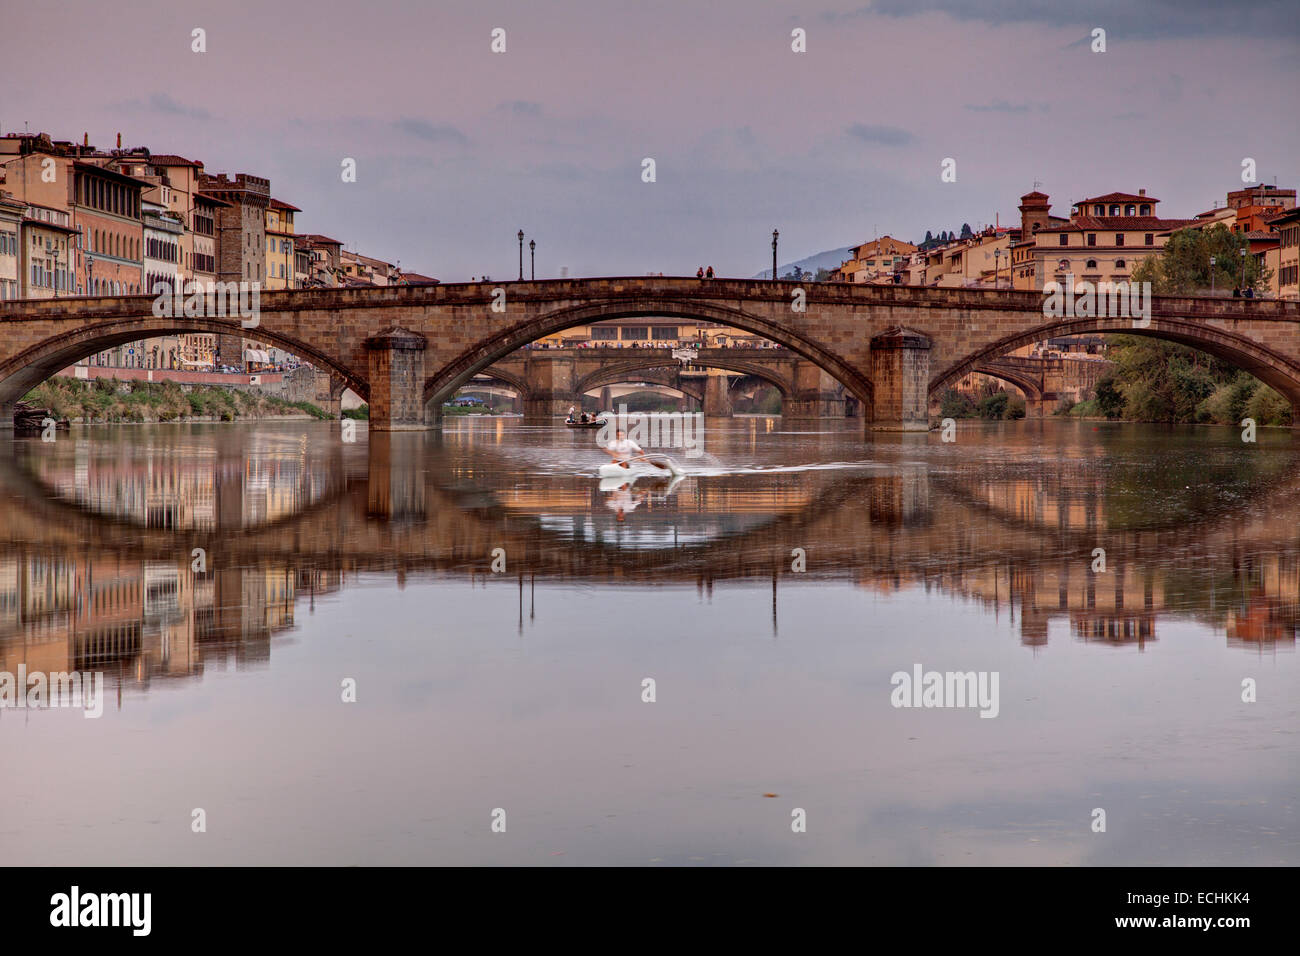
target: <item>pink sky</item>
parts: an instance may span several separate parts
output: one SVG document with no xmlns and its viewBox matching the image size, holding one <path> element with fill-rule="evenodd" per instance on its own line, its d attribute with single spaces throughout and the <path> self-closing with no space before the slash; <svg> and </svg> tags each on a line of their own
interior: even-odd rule
<svg viewBox="0 0 1300 956">
<path fill-rule="evenodd" d="M 449 281 L 516 274 L 518 228 L 538 242 L 538 276 L 689 272 L 711 263 L 721 275 L 752 275 L 770 264 L 770 231 L 781 229 L 781 262 L 888 233 L 916 242 L 926 232 L 1017 218 L 1018 197 L 1038 181 L 1063 216 L 1072 200 L 1113 190 L 1149 190 L 1167 217 L 1191 216 L 1240 186 L 1241 160 L 1255 158 L 1260 182 L 1300 185 L 1300 130 L 1293 101 L 1300 84 L 1300 15 L 1280 1 L 1237 10 L 1208 3 L 901 2 L 601 2 L 250 2 L 194 5 L 144 0 L 118 15 L 90 2 L 29 5 L 5 12 L 5 82 L 0 85 L 0 133 L 33 129 L 110 148 L 116 140 L 202 160 L 209 170 L 268 175 L 274 195 L 303 208 L 298 228 L 342 238 L 349 247 Z M 358 182 L 340 182 L 342 158 L 358 160 Z M 1092 27 L 1107 29 L 1107 52 L 1089 50 Z M 957 183 L 938 179 L 944 157 L 957 159 Z M 493 27 L 506 29 L 507 53 L 489 50 Z M 193 28 L 207 30 L 207 53 L 190 52 Z M 790 32 L 806 29 L 808 53 L 792 53 Z M 640 181 L 644 157 L 656 159 L 657 183 Z"/>
</svg>

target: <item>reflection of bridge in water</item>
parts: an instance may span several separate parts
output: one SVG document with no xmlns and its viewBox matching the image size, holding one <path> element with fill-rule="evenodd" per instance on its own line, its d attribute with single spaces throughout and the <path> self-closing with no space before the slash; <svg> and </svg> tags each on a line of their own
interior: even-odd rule
<svg viewBox="0 0 1300 956">
<path fill-rule="evenodd" d="M 778 479 L 751 474 L 689 478 L 669 495 L 654 487 L 621 524 L 592 481 L 556 475 L 519 488 L 475 479 L 491 472 L 491 453 L 457 474 L 433 466 L 440 440 L 432 433 L 372 434 L 368 445 L 331 444 L 311 459 L 313 470 L 332 475 L 325 493 L 272 520 L 249 523 L 245 493 L 261 494 L 258 482 L 226 482 L 209 527 L 151 527 L 148 515 L 121 506 L 136 496 L 61 497 L 49 493 L 68 482 L 46 461 L 37 480 L 29 464 L 0 465 L 0 526 L 5 544 L 0 568 L 0 669 L 118 669 L 129 679 L 199 673 L 207 661 L 265 662 L 273 635 L 294 627 L 296 603 L 339 588 L 351 577 L 368 572 L 395 573 L 400 583 L 420 574 L 488 578 L 493 549 L 504 549 L 509 580 L 523 582 L 693 583 L 705 592 L 726 581 L 770 580 L 774 603 L 779 586 L 843 581 L 888 593 L 916 586 L 941 591 L 1014 616 L 1025 645 L 1045 644 L 1052 620 L 1065 621 L 1076 640 L 1142 645 L 1156 637 L 1158 618 L 1192 617 L 1224 630 L 1230 642 L 1255 647 L 1293 645 L 1300 612 L 1300 538 L 1292 522 L 1276 520 L 1300 505 L 1300 476 L 1282 475 L 1259 493 L 1260 508 L 1246 504 L 1230 514 L 1187 511 L 1163 523 L 1117 522 L 1087 461 L 1052 478 L 993 476 L 973 468 L 938 471 L 905 459 L 868 471 L 810 471 Z M 206 465 L 192 460 L 172 465 L 202 480 Z M 790 572 L 794 548 L 806 551 L 807 573 Z M 1090 570 L 1097 546 L 1106 549 L 1107 573 Z M 112 488 L 107 476 L 86 476 L 82 488 Z M 206 552 L 206 569 L 195 569 L 194 548 Z M 119 466 L 105 456 L 96 465 L 111 473 Z M 179 496 L 187 479 L 170 483 Z"/>
</svg>

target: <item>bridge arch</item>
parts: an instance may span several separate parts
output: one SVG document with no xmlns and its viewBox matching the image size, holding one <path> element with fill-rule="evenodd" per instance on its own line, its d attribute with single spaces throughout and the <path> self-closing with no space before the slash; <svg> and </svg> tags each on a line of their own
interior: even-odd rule
<svg viewBox="0 0 1300 956">
<path fill-rule="evenodd" d="M 972 373 L 982 374 L 1019 388 L 1029 401 L 1041 401 L 1043 394 L 1038 382 L 1027 376 L 994 363 L 982 363 L 970 369 Z M 940 391 L 931 390 L 931 398 L 943 393 Z"/>
<path fill-rule="evenodd" d="M 1096 333 L 1131 334 L 1167 340 L 1205 352 L 1250 373 L 1288 398 L 1294 406 L 1300 407 L 1300 364 L 1260 342 L 1221 327 L 1174 316 L 1153 317 L 1146 328 L 1135 327 L 1132 319 L 1087 317 L 1045 323 L 1027 331 L 1004 337 L 952 363 L 931 377 L 929 394 L 940 391 L 981 365 L 988 365 L 999 357 L 1025 345 L 1055 337 Z"/>
<path fill-rule="evenodd" d="M 649 369 L 672 369 L 681 367 L 681 363 L 667 355 L 656 358 L 651 357 L 621 361 L 591 373 L 578 381 L 574 389 L 580 394 L 605 385 L 624 382 L 628 374 Z M 729 371 L 762 379 L 777 388 L 784 399 L 791 395 L 792 385 L 774 371 L 757 363 L 747 363 L 741 360 L 697 359 L 688 364 L 694 366 Z"/>
<path fill-rule="evenodd" d="M 545 336 L 576 326 L 620 318 L 659 318 L 707 322 L 734 327 L 765 337 L 782 345 L 806 359 L 843 384 L 867 406 L 872 402 L 872 384 L 864 374 L 817 343 L 775 322 L 739 308 L 666 297 L 642 296 L 559 308 L 527 319 L 475 344 L 447 363 L 424 385 L 425 404 L 440 404 L 468 378 L 527 344 Z"/>
<path fill-rule="evenodd" d="M 498 366 L 494 366 L 477 373 L 487 375 L 505 384 L 514 390 L 521 401 L 526 400 L 529 395 L 530 391 L 524 378 L 512 372 L 503 369 Z M 464 388 L 471 387 L 473 377 L 460 387 Z"/>
<path fill-rule="evenodd" d="M 681 381 L 672 369 L 649 366 L 642 366 L 617 372 L 606 370 L 590 375 L 574 389 L 577 395 L 584 395 L 591 391 L 612 385 L 628 385 L 643 383 L 667 388 L 700 402 L 704 401 L 704 387 L 694 387 L 694 383 Z"/>
<path fill-rule="evenodd" d="M 268 341 L 331 372 L 364 400 L 369 400 L 370 387 L 366 377 L 312 346 L 289 335 L 260 325 L 247 330 L 232 325 L 229 319 L 173 317 L 156 317 L 147 314 L 106 320 L 79 327 L 75 331 L 45 339 L 0 363 L 0 408 L 9 406 L 35 387 L 75 362 L 101 351 L 135 341 L 169 335 L 198 333 L 240 337 L 246 330 L 250 337 Z"/>
</svg>

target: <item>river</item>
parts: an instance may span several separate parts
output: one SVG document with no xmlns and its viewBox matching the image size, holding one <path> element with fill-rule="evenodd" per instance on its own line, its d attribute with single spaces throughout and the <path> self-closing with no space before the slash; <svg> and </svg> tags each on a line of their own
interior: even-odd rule
<svg viewBox="0 0 1300 956">
<path fill-rule="evenodd" d="M 1234 429 L 1047 421 L 961 423 L 954 443 L 932 434 L 861 436 L 857 425 L 748 418 L 708 421 L 699 455 L 672 452 L 688 474 L 678 482 L 600 483 L 594 435 L 503 418 L 458 418 L 438 432 L 370 436 L 363 422 L 349 442 L 336 421 L 76 427 L 51 441 L 6 437 L 0 459 L 0 672 L 103 674 L 102 717 L 76 707 L 0 708 L 0 844 L 6 865 L 289 864 L 771 865 L 776 864 L 1298 864 L 1300 541 L 1300 437 L 1267 428 L 1250 444 Z M 948 706 L 899 706 L 898 684 L 916 670 L 975 674 L 996 699 Z"/>
</svg>

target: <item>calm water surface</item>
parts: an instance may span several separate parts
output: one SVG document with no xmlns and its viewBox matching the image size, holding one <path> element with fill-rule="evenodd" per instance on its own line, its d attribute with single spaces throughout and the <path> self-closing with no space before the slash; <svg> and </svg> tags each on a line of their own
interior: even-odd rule
<svg viewBox="0 0 1300 956">
<path fill-rule="evenodd" d="M 593 435 L 505 419 L 458 419 L 441 432 L 341 439 L 339 423 L 77 427 L 54 442 L 6 438 L 0 456 L 0 671 L 103 671 L 108 702 L 99 720 L 70 709 L 0 710 L 0 863 L 55 864 L 1223 864 L 1299 864 L 1300 674 L 1294 649 L 1300 602 L 1300 437 L 1267 429 L 1249 446 L 1236 430 L 1066 423 L 964 424 L 954 445 L 935 434 L 862 438 L 854 426 L 746 418 L 708 422 L 704 455 L 687 460 L 682 482 L 601 486 Z M 1001 704 L 994 720 L 969 709 L 894 709 L 889 678 L 920 663 L 928 670 L 998 672 Z M 1091 832 L 1093 808 L 1106 809 L 1106 833 Z M 794 808 L 807 812 L 807 833 L 790 831 Z M 190 832 L 193 809 L 206 811 L 207 832 Z M 491 832 L 493 809 L 506 811 L 506 833 Z M 643 679 L 655 680 L 656 702 L 642 702 Z M 1105 549 L 1106 572 L 1092 572 L 1095 548 Z M 1255 681 L 1257 702 L 1242 702 L 1244 680 Z M 341 701 L 345 680 L 355 680 L 356 703 Z"/>
</svg>

